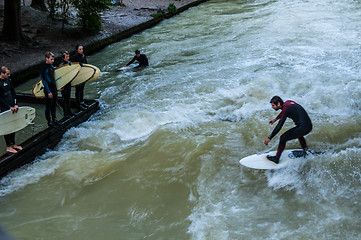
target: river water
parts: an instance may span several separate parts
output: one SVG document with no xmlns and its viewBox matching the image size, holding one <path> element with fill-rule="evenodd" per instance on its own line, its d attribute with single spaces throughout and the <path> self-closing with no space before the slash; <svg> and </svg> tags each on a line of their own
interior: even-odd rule
<svg viewBox="0 0 361 240">
<path fill-rule="evenodd" d="M 0 182 L 0 224 L 11 234 L 20 240 L 47 239 L 195 239 L 358 239 L 361 233 L 361 165 L 361 120 L 360 53 L 361 6 L 359 1 L 317 0 L 282 0 L 228 1 L 215 0 L 204 3 L 137 35 L 110 46 L 98 53 L 88 57 L 88 62 L 99 67 L 103 72 L 99 81 L 87 84 L 85 97 L 99 99 L 101 109 L 89 121 L 68 131 L 59 145 L 39 158 L 39 161 L 14 172 Z M 279 135 L 267 146 L 262 143 L 273 129 L 267 122 L 277 115 L 268 102 L 273 95 L 280 95 L 284 100 L 292 99 L 304 106 L 313 121 L 314 129 L 306 138 L 311 149 L 326 151 L 324 154 L 294 161 L 287 167 L 277 170 L 253 170 L 240 165 L 239 160 L 247 155 L 276 149 Z M 151 67 L 141 71 L 127 70 L 115 71 L 131 59 L 136 48 L 147 54 Z M 290 141 L 287 148 L 299 148 L 298 141 Z M 294 124 L 289 119 L 283 129 L 291 128 Z"/>
</svg>

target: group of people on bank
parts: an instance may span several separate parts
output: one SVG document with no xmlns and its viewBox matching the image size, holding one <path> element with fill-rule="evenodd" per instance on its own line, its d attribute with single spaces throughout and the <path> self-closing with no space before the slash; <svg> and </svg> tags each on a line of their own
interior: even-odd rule
<svg viewBox="0 0 361 240">
<path fill-rule="evenodd" d="M 40 66 L 39 74 L 44 87 L 45 100 L 45 117 L 47 121 L 47 125 L 50 127 L 56 127 L 60 124 L 56 116 L 56 111 L 58 96 L 58 90 L 56 86 L 54 61 L 56 56 L 48 50 L 45 54 L 45 62 Z M 10 79 L 10 69 L 3 65 L 0 69 L 0 112 L 11 110 L 14 114 L 18 112 L 19 107 L 16 98 L 16 93 L 13 85 Z M 78 62 L 81 66 L 88 63 L 84 51 L 83 45 L 77 44 L 75 48 L 75 54 L 71 59 L 68 51 L 62 51 L 62 58 L 59 66 L 66 64 L 71 64 L 71 62 Z M 60 90 L 63 99 L 62 106 L 64 113 L 64 117 L 68 118 L 75 115 L 72 111 L 70 106 L 71 94 L 71 81 Z M 75 86 L 75 97 L 78 111 L 86 110 L 89 106 L 84 101 L 84 94 L 85 82 Z M 6 146 L 6 151 L 10 153 L 16 153 L 22 150 L 22 147 L 15 144 L 15 132 L 4 136 L 7 147 Z M 135 50 L 135 55 L 131 61 L 123 66 L 128 66 L 137 60 L 139 64 L 136 68 L 140 69 L 149 66 L 148 59 L 145 54 L 141 54 L 139 50 Z"/>
<path fill-rule="evenodd" d="M 273 109 L 277 111 L 281 109 L 281 113 L 276 118 L 269 121 L 271 125 L 279 120 L 279 122 L 271 134 L 263 141 L 266 146 L 271 140 L 281 129 L 287 118 L 291 118 L 294 122 L 296 126 L 281 135 L 279 144 L 277 150 L 276 156 L 267 156 L 268 159 L 278 164 L 282 153 L 284 151 L 287 141 L 294 139 L 298 139 L 306 156 L 307 153 L 307 145 L 304 136 L 308 134 L 312 129 L 312 122 L 304 108 L 296 102 L 289 100 L 284 102 L 279 96 L 274 96 L 270 102 Z M 45 61 L 40 69 L 40 76 L 43 84 L 46 101 L 45 116 L 49 127 L 55 127 L 59 125 L 56 116 L 56 109 L 58 94 L 54 73 L 55 69 L 53 65 L 55 55 L 51 52 L 45 52 Z M 0 108 L 1 112 L 10 110 L 15 114 L 19 108 L 17 103 L 15 90 L 10 80 L 10 70 L 5 66 L 0 67 Z M 68 51 L 62 52 L 62 60 L 59 66 L 73 62 L 77 62 L 82 65 L 88 63 L 82 45 L 76 44 L 76 54 L 71 59 Z M 70 106 L 71 88 L 70 82 L 61 89 L 61 93 L 63 98 L 63 103 L 64 117 L 71 117 L 75 115 L 71 110 Z M 76 86 L 75 95 L 78 111 L 84 110 L 88 107 L 84 102 L 84 91 L 85 83 Z M 141 69 L 149 65 L 147 55 L 141 54 L 139 50 L 135 50 L 135 55 L 131 61 L 122 67 L 128 66 L 137 60 L 139 64 L 136 68 Z M 22 150 L 22 147 L 15 144 L 15 132 L 4 136 L 7 147 L 7 152 L 14 153 Z"/>
<path fill-rule="evenodd" d="M 53 66 L 55 55 L 51 52 L 45 52 L 45 61 L 40 69 L 40 77 L 42 82 L 44 86 L 44 92 L 46 100 L 45 116 L 49 127 L 55 127 L 59 125 L 59 122 L 56 117 L 56 109 L 58 96 L 58 92 L 55 79 L 55 67 Z M 84 51 L 83 46 L 77 43 L 76 47 L 76 54 L 70 60 L 70 55 L 68 51 L 64 51 L 62 54 L 62 58 L 61 62 L 59 66 L 73 62 L 77 62 L 82 65 L 83 64 L 87 64 L 87 60 Z M 63 105 L 64 117 L 71 117 L 75 115 L 71 110 L 70 106 L 71 90 L 71 84 L 70 82 L 61 89 L 61 93 L 63 98 Z M 79 111 L 84 110 L 88 107 L 84 101 L 84 91 L 85 83 L 81 83 L 75 87 L 75 96 L 77 107 Z"/>
<path fill-rule="evenodd" d="M 39 73 L 44 87 L 44 91 L 46 99 L 45 116 L 49 127 L 56 127 L 59 123 L 56 118 L 56 109 L 58 96 L 54 72 L 55 68 L 53 65 L 55 55 L 51 52 L 45 52 L 45 61 L 41 67 Z M 5 66 L 0 67 L 0 112 L 11 110 L 13 114 L 17 113 L 19 108 L 16 97 L 16 93 L 13 85 L 10 79 L 10 69 Z M 62 90 L 64 115 L 66 117 L 70 117 L 74 115 L 70 109 L 70 102 L 71 86 L 69 82 Z M 15 144 L 15 132 L 4 136 L 6 145 L 6 151 L 10 153 L 16 153 L 22 150 L 22 147 Z M 83 99 L 84 83 L 76 87 L 76 98 L 79 110 L 84 110 L 87 106 L 85 104 Z M 76 54 L 73 59 L 74 63 L 76 61 L 80 63 L 88 63 L 84 54 L 82 45 L 76 45 Z M 69 53 L 64 50 L 62 57 L 62 61 L 60 65 L 70 63 L 69 58 Z"/>
<path fill-rule="evenodd" d="M 54 61 L 54 54 L 51 52 L 45 52 L 45 62 L 40 70 L 40 75 L 42 82 L 44 86 L 44 91 L 46 100 L 46 104 L 45 115 L 49 127 L 55 127 L 59 125 L 59 123 L 56 119 L 56 108 L 58 95 L 57 94 L 58 91 L 56 85 L 54 74 L 55 69 L 53 65 Z M 66 64 L 71 64 L 71 62 L 78 62 L 81 66 L 88 63 L 86 57 L 84 53 L 84 49 L 82 45 L 78 44 L 75 48 L 77 53 L 71 59 L 68 51 L 64 51 L 62 54 L 62 60 L 59 66 Z M 75 115 L 71 110 L 70 104 L 71 92 L 71 81 L 61 89 L 61 93 L 63 98 L 63 105 L 64 117 L 71 117 Z M 75 86 L 75 97 L 77 105 L 78 111 L 84 110 L 89 107 L 84 103 L 84 92 L 85 82 Z M 138 70 L 148 66 L 148 59 L 145 54 L 141 54 L 139 50 L 135 50 L 135 55 L 131 61 L 124 66 L 127 66 L 131 64 L 135 61 L 139 61 Z"/>
</svg>

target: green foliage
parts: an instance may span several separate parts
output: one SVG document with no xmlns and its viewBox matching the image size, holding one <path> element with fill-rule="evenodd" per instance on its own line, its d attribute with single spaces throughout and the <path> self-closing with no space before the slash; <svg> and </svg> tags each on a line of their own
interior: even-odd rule
<svg viewBox="0 0 361 240">
<path fill-rule="evenodd" d="M 177 12 L 177 8 L 174 3 L 170 3 L 172 4 L 169 4 L 168 8 L 168 12 L 172 14 L 175 14 Z M 165 14 L 166 13 L 161 10 L 155 14 L 152 14 L 151 16 L 156 19 L 157 18 L 163 18 Z"/>
<path fill-rule="evenodd" d="M 177 12 L 177 8 L 174 3 L 170 3 L 172 4 L 169 4 L 168 8 L 168 12 L 172 14 L 176 13 Z"/>
<path fill-rule="evenodd" d="M 45 4 L 44 0 L 32 0 L 31 3 L 31 7 L 39 10 L 45 12 L 47 12 L 47 8 Z"/>
<path fill-rule="evenodd" d="M 163 12 L 159 12 L 155 14 L 152 14 L 151 16 L 156 19 L 159 18 L 163 18 L 164 15 Z"/>
<path fill-rule="evenodd" d="M 78 10 L 79 23 L 80 23 L 84 31 L 85 31 L 91 34 L 94 34 L 102 30 L 102 25 L 100 13 L 103 11 L 108 10 L 112 4 L 112 0 L 73 0 L 73 4 Z"/>
<path fill-rule="evenodd" d="M 56 0 L 46 0 L 47 3 L 49 7 L 49 15 L 51 19 L 55 19 L 55 16 L 56 8 L 59 7 L 59 3 L 58 5 Z"/>
</svg>

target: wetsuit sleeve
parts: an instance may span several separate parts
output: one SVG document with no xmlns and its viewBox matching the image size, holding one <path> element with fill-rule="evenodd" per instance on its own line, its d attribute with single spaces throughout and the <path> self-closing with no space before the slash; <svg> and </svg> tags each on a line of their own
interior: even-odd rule
<svg viewBox="0 0 361 240">
<path fill-rule="evenodd" d="M 285 113 L 274 129 L 271 134 L 270 134 L 268 138 L 271 139 L 280 131 L 284 124 L 287 117 L 287 110 Z"/>
<path fill-rule="evenodd" d="M 40 74 L 41 79 L 44 86 L 44 88 L 47 93 L 51 93 L 50 86 L 48 85 L 52 82 L 50 82 L 51 80 L 49 78 L 49 69 L 45 69 L 43 74 Z"/>
<path fill-rule="evenodd" d="M 51 68 L 48 72 L 48 76 L 51 84 L 56 87 L 56 84 L 54 68 L 53 66 L 49 67 Z"/>
<path fill-rule="evenodd" d="M 282 111 L 276 118 L 277 120 L 281 119 Z"/>
<path fill-rule="evenodd" d="M 13 85 L 13 83 L 12 85 L 10 81 L 10 89 L 13 101 L 13 106 L 12 107 L 18 104 L 17 103 L 17 102 L 15 89 Z"/>
<path fill-rule="evenodd" d="M 125 65 L 127 66 L 133 63 L 136 59 L 136 57 L 132 57 L 134 58 L 127 64 Z"/>
</svg>

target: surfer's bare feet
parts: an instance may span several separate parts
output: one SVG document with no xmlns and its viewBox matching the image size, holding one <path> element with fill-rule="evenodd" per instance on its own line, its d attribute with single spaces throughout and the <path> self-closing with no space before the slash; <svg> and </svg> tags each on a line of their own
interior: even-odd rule
<svg viewBox="0 0 361 240">
<path fill-rule="evenodd" d="M 273 156 L 267 155 L 267 159 L 277 164 L 279 163 L 279 159 L 276 158 L 276 156 Z"/>
<path fill-rule="evenodd" d="M 17 151 L 11 147 L 7 147 L 6 151 L 7 149 L 7 152 L 12 153 L 17 153 Z"/>
<path fill-rule="evenodd" d="M 12 145 L 11 147 L 14 149 L 21 151 L 22 149 L 22 147 L 17 145 Z"/>
</svg>

